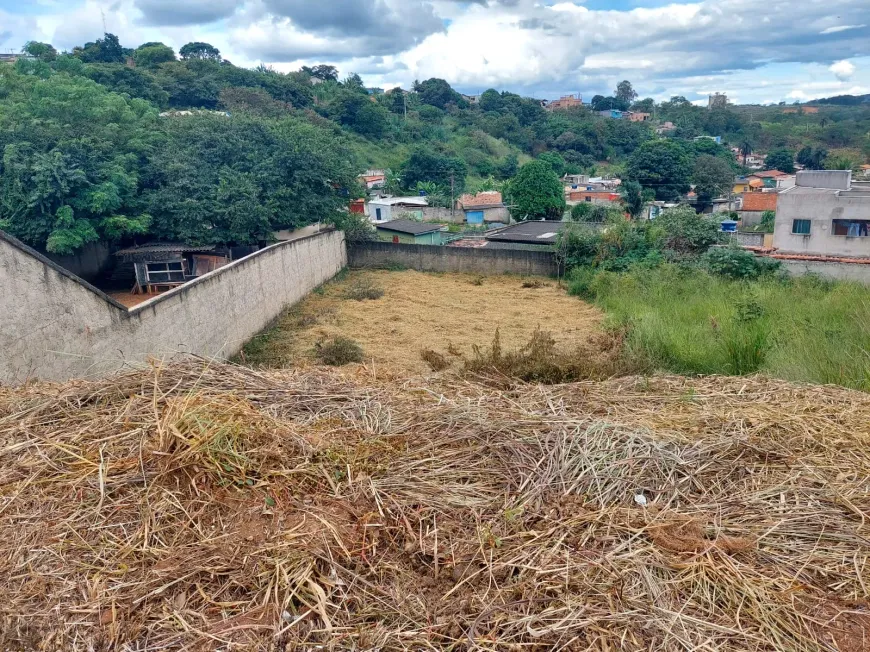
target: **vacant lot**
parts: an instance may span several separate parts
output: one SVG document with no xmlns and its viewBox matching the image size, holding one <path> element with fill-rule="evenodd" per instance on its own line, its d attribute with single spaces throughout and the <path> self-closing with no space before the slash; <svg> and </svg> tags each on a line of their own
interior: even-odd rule
<svg viewBox="0 0 870 652">
<path fill-rule="evenodd" d="M 361 345 L 366 359 L 396 371 L 418 373 L 429 371 L 429 366 L 420 358 L 423 348 L 436 351 L 452 364 L 471 354 L 474 346 L 489 347 L 498 328 L 504 349 L 515 349 L 528 342 L 537 328 L 551 332 L 559 348 L 577 347 L 599 332 L 600 311 L 568 295 L 550 279 L 526 279 L 506 276 L 488 277 L 454 274 L 427 274 L 411 271 L 365 271 L 351 273 L 329 284 L 289 311 L 274 328 L 256 338 L 244 350 L 243 361 L 258 366 L 279 367 L 314 359 L 317 344 L 338 336 L 350 337 Z M 382 291 L 384 295 L 373 299 L 362 297 L 378 295 Z"/>
</svg>

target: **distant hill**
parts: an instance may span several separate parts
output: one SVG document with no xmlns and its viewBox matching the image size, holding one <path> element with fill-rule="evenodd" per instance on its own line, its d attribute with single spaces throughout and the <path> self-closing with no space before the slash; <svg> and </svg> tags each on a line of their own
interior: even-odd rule
<svg viewBox="0 0 870 652">
<path fill-rule="evenodd" d="M 870 103 L 870 94 L 863 95 L 843 95 L 814 100 L 810 103 L 814 104 L 818 104 L 839 105 L 850 106 Z"/>
</svg>

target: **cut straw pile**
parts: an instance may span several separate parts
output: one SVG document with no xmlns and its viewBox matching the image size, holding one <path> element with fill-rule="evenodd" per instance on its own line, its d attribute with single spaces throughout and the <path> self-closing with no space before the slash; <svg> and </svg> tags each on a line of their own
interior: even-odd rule
<svg viewBox="0 0 870 652">
<path fill-rule="evenodd" d="M 390 382 L 320 370 L 267 373 L 190 361 L 98 381 L 0 390 L 0 649 L 77 650 L 669 650 L 870 650 L 870 541 L 870 396 L 839 389 L 795 386 L 765 379 L 627 379 L 546 387 L 521 385 L 509 391 L 457 379 Z"/>
</svg>

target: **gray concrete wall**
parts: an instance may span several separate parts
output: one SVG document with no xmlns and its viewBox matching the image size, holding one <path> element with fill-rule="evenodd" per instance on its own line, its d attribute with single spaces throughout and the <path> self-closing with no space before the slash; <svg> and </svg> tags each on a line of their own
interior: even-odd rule
<svg viewBox="0 0 870 652">
<path fill-rule="evenodd" d="M 848 170 L 801 170 L 796 173 L 795 185 L 801 187 L 824 188 L 842 190 L 848 190 L 850 187 L 852 172 Z"/>
<path fill-rule="evenodd" d="M 808 274 L 814 274 L 827 279 L 853 281 L 870 285 L 870 265 L 866 264 L 845 263 L 812 261 L 780 260 L 784 269 L 792 276 L 802 276 Z"/>
<path fill-rule="evenodd" d="M 0 357 L 0 383 L 18 383 L 34 377 L 49 380 L 105 375 L 129 365 L 138 365 L 150 357 L 168 358 L 178 353 L 192 353 L 203 356 L 225 358 L 237 353 L 246 341 L 266 327 L 287 306 L 299 301 L 311 290 L 333 277 L 347 263 L 343 233 L 334 231 L 271 246 L 144 303 L 128 311 L 95 288 L 0 231 Z"/>
<path fill-rule="evenodd" d="M 509 273 L 521 275 L 557 275 L 558 267 L 553 252 L 543 251 L 469 249 L 458 247 L 380 243 L 358 243 L 348 249 L 348 266 L 359 268 L 378 268 L 399 266 L 419 271 L 472 273 L 490 275 Z"/>
<path fill-rule="evenodd" d="M 870 198 L 831 190 L 813 190 L 796 187 L 779 194 L 774 234 L 774 247 L 785 253 L 843 257 L 870 257 L 870 237 L 856 237 L 832 235 L 832 220 L 840 219 L 870 220 Z M 795 219 L 811 220 L 810 235 L 792 234 L 793 223 Z"/>
</svg>

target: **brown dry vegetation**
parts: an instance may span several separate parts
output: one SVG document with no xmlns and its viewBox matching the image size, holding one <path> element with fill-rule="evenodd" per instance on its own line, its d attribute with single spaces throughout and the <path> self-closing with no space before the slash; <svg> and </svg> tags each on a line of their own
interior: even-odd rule
<svg viewBox="0 0 870 652">
<path fill-rule="evenodd" d="M 260 336 L 247 346 L 242 361 L 258 367 L 281 367 L 312 360 L 316 343 L 338 336 L 350 337 L 361 345 L 368 360 L 400 374 L 431 372 L 430 365 L 420 356 L 425 349 L 441 355 L 455 368 L 461 368 L 464 359 L 473 355 L 473 346 L 489 346 L 498 328 L 503 348 L 516 349 L 528 343 L 537 328 L 550 332 L 559 348 L 565 350 L 575 349 L 599 334 L 601 315 L 598 310 L 568 295 L 552 281 L 537 279 L 537 284 L 518 277 L 502 276 L 486 277 L 458 274 L 428 274 L 411 271 L 357 271 L 329 284 L 290 310 L 273 329 Z M 359 289 L 383 288 L 383 298 L 353 300 L 370 294 Z"/>
<path fill-rule="evenodd" d="M 190 361 L 94 381 L 0 390 L 0 649 L 29 650 L 375 650 L 663 650 L 757 651 L 868 650 L 869 633 L 870 395 L 835 388 L 803 386 L 763 379 L 630 378 L 544 387 L 520 384 L 503 390 L 448 375 L 433 379 L 385 380 L 373 366 L 337 371 L 318 368 L 269 372 Z"/>
</svg>

